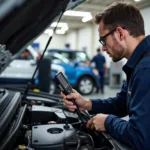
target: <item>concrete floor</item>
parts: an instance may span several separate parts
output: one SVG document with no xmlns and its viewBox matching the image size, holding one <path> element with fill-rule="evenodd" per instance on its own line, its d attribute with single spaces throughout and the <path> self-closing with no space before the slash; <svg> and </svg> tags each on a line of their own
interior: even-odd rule
<svg viewBox="0 0 150 150">
<path fill-rule="evenodd" d="M 83 97 L 90 98 L 101 98 L 101 99 L 110 97 L 114 97 L 116 94 L 117 93 L 121 90 L 119 89 L 115 89 L 108 87 L 110 86 L 105 86 L 104 91 L 106 92 L 103 94 L 100 93 L 102 92 L 97 93 L 93 92 L 91 95 L 85 96 Z"/>
</svg>

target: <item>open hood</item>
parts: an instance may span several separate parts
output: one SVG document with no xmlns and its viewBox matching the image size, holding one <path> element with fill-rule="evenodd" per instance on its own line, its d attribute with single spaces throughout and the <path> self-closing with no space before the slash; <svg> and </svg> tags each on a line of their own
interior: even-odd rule
<svg viewBox="0 0 150 150">
<path fill-rule="evenodd" d="M 13 54 L 17 53 L 20 50 L 25 46 L 29 44 L 39 35 L 51 24 L 53 20 L 57 18 L 62 11 L 67 8 L 67 9 L 71 9 L 85 0 L 12 0 L 14 1 L 6 0 L 0 0 L 0 44 L 5 45 L 6 45 L 6 49 L 7 49 Z"/>
</svg>

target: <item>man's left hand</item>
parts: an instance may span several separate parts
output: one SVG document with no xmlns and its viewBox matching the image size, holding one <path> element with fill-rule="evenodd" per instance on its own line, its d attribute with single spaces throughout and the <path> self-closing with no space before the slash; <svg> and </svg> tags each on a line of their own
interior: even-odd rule
<svg viewBox="0 0 150 150">
<path fill-rule="evenodd" d="M 92 118 L 87 124 L 87 127 L 93 128 L 94 126 L 95 130 L 100 131 L 106 131 L 104 124 L 106 119 L 108 115 L 104 114 L 98 114 Z"/>
</svg>

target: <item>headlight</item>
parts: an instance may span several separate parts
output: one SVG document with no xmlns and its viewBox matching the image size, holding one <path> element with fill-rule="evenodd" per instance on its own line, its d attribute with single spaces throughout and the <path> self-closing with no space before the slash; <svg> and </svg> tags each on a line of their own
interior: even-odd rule
<svg viewBox="0 0 150 150">
<path fill-rule="evenodd" d="M 94 69 L 92 70 L 95 75 L 99 75 L 99 73 L 97 69 Z"/>
</svg>

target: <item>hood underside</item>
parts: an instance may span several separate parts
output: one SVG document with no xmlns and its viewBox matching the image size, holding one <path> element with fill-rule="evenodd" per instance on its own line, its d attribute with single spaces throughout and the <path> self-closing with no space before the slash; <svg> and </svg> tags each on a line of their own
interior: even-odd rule
<svg viewBox="0 0 150 150">
<path fill-rule="evenodd" d="M 71 9 L 85 0 L 17 0 L 23 2 L 16 6 L 15 8 L 13 4 L 13 8 L 9 9 L 8 13 L 2 18 L 0 18 L 0 44 L 2 44 L 6 45 L 6 49 L 7 49 L 13 54 L 17 53 L 20 50 L 25 46 L 26 46 L 39 35 L 51 24 L 53 20 L 57 18 L 62 11 L 67 8 L 67 9 Z M 14 0 L 14 4 L 18 2 Z M 0 10 L 2 6 L 0 2 Z"/>
</svg>

